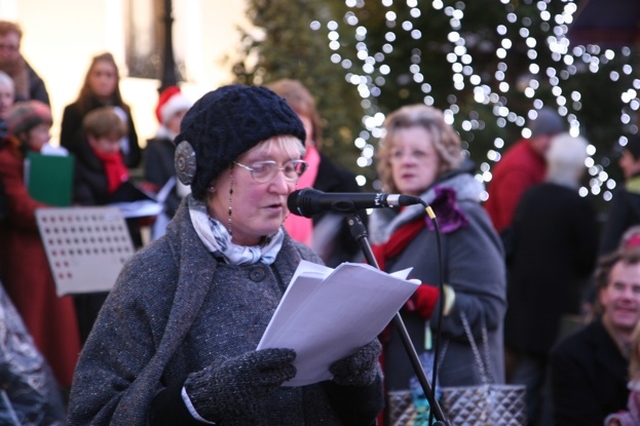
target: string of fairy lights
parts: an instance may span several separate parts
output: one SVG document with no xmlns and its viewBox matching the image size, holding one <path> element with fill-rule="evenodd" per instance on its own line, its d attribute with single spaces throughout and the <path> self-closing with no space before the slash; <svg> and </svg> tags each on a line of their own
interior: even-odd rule
<svg viewBox="0 0 640 426">
<path fill-rule="evenodd" d="M 442 0 L 431 0 L 431 6 L 434 12 L 446 15 L 450 26 L 448 41 L 454 48 L 445 56 L 450 66 L 454 90 L 461 91 L 467 87 L 472 87 L 474 102 L 490 107 L 498 127 L 512 123 L 521 128 L 522 137 L 529 137 L 531 132 L 526 126 L 528 119 L 534 119 L 539 109 L 545 106 L 537 94 L 543 80 L 550 86 L 556 105 L 545 105 L 555 108 L 568 122 L 570 135 L 577 136 L 581 131 L 581 124 L 574 113 L 582 108 L 582 95 L 577 89 L 565 94 L 560 84 L 586 68 L 591 74 L 600 72 L 601 66 L 613 60 L 618 53 L 628 59 L 620 70 L 610 72 L 610 81 L 617 81 L 623 74 L 632 76 L 635 71 L 630 63 L 631 48 L 624 48 L 617 52 L 594 45 L 571 45 L 567 32 L 577 8 L 574 0 L 567 0 L 561 13 L 554 16 L 548 9 L 549 0 L 540 0 L 535 3 L 542 28 L 548 35 L 547 40 L 536 40 L 531 33 L 531 18 L 518 16 L 509 5 L 510 0 L 495 0 L 504 6 L 507 22 L 519 28 L 516 34 L 505 25 L 498 25 L 495 29 L 500 41 L 493 52 L 498 60 L 494 75 L 496 90 L 484 83 L 474 69 L 474 59 L 467 47 L 468 42 L 462 34 L 465 17 L 465 2 L 456 2 L 454 6 L 445 6 Z M 364 0 L 344 0 L 348 10 L 340 23 L 334 20 L 324 23 L 328 36 L 328 45 L 332 52 L 330 60 L 345 69 L 345 79 L 357 88 L 365 114 L 362 120 L 364 127 L 353 142 L 361 152 L 356 164 L 364 169 L 373 165 L 375 151 L 374 142 L 382 136 L 385 116 L 378 108 L 376 101 L 392 71 L 385 59 L 392 52 L 399 31 L 406 31 L 416 42 L 424 36 L 419 24 L 422 12 L 418 7 L 418 0 L 404 0 L 411 19 L 401 20 L 391 8 L 396 0 L 381 0 L 382 6 L 389 9 L 385 14 L 387 31 L 384 35 L 385 42 L 379 51 L 372 51 L 367 41 L 367 28 L 360 23 L 354 9 L 366 7 Z M 586 164 L 589 176 L 588 184 L 580 189 L 581 196 L 599 195 L 606 201 L 610 200 L 616 183 L 605 170 L 605 165 L 596 163 L 596 147 L 589 144 Z M 635 120 L 640 106 L 640 79 L 634 78 L 629 88 L 619 95 L 624 105 L 620 113 L 620 123 L 627 133 L 636 134 L 638 130 Z M 518 87 L 511 87 L 506 78 L 509 71 L 508 60 L 515 37 L 519 37 L 525 42 L 529 61 L 528 74 L 518 81 Z M 444 111 L 446 121 L 451 125 L 457 120 L 462 130 L 471 132 L 483 129 L 486 125 L 476 113 L 464 118 L 458 106 L 456 93 L 452 93 L 446 98 L 449 105 Z M 417 44 L 411 51 L 411 64 L 408 70 L 411 79 L 420 86 L 425 104 L 434 105 L 432 87 L 421 71 L 421 52 Z M 500 159 L 506 141 L 497 136 L 493 142 L 493 148 L 486 151 L 486 160 L 479 163 L 476 178 L 486 184 L 492 180 L 491 169 Z M 352 26 L 356 40 L 354 61 L 340 54 L 341 25 Z M 511 110 L 508 103 L 511 90 L 520 90 L 532 102 L 526 118 Z M 557 66 L 544 69 L 537 63 L 539 49 L 548 48 Z M 311 21 L 310 28 L 315 31 L 322 29 L 321 21 Z M 358 183 L 363 186 L 367 183 L 365 175 L 358 175 Z M 627 143 L 626 136 L 621 135 L 617 142 L 621 147 Z M 469 144 L 463 140 L 463 148 L 469 149 Z"/>
</svg>

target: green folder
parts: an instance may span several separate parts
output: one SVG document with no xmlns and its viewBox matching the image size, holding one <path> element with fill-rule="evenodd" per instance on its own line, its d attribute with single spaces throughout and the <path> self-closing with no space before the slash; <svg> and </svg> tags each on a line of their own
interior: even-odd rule
<svg viewBox="0 0 640 426">
<path fill-rule="evenodd" d="M 44 155 L 37 153 L 29 152 L 25 161 L 25 184 L 28 189 L 30 196 L 34 199 L 52 206 L 65 207 L 70 205 L 72 200 L 74 169 L 75 159 L 73 155 L 64 156 L 52 155 Z"/>
</svg>

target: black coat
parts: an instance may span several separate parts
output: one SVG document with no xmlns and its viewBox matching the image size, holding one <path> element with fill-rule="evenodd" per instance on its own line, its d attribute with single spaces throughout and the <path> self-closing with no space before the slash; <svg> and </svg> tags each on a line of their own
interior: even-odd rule
<svg viewBox="0 0 640 426">
<path fill-rule="evenodd" d="M 73 199 L 74 203 L 85 206 L 91 206 L 104 205 L 109 203 L 108 183 L 105 170 L 101 161 L 94 153 L 90 147 L 87 140 L 83 138 L 79 140 L 74 153 L 76 158 L 75 167 Z"/>
<path fill-rule="evenodd" d="M 557 341 L 562 316 L 566 314 L 579 314 L 580 302 L 596 263 L 598 240 L 597 222 L 595 208 L 589 200 L 578 195 L 578 190 L 551 183 L 542 183 L 529 188 L 523 195 L 514 214 L 514 247 L 508 269 L 508 307 L 505 323 L 505 344 L 512 349 L 540 356 L 547 356 L 550 349 Z"/>
<path fill-rule="evenodd" d="M 144 180 L 152 183 L 158 186 L 158 189 L 162 188 L 171 177 L 175 176 L 174 155 L 176 147 L 173 141 L 167 138 L 156 138 L 148 141 L 145 151 L 144 158 Z M 174 185 L 165 202 L 165 213 L 172 219 L 179 206 L 182 198 L 177 194 L 177 185 Z"/>
<path fill-rule="evenodd" d="M 38 100 L 50 106 L 50 99 L 45 85 L 42 79 L 31 66 L 25 60 L 26 73 L 28 81 L 28 97 L 26 98 L 19 93 L 16 93 L 15 98 L 15 102 L 31 100 Z"/>
<path fill-rule="evenodd" d="M 85 115 L 82 114 L 77 103 L 72 103 L 65 107 L 61 124 L 60 144 L 72 153 L 77 155 L 83 139 L 82 123 Z M 123 156 L 124 163 L 129 168 L 134 168 L 138 166 L 142 157 L 141 149 L 138 142 L 138 138 L 133 120 L 129 111 L 127 120 L 128 132 L 126 136 L 129 141 L 129 153 Z M 93 98 L 89 111 L 108 105 L 102 103 L 96 99 Z M 119 105 L 126 111 L 129 110 L 122 105 Z"/>
<path fill-rule="evenodd" d="M 550 360 L 554 424 L 560 426 L 602 426 L 607 415 L 626 408 L 628 395 L 627 382 L 627 362 L 599 319 L 563 340 L 552 350 Z"/>
<path fill-rule="evenodd" d="M 74 204 L 86 206 L 100 206 L 108 204 L 115 201 L 112 196 L 108 191 L 108 183 L 105 170 L 101 161 L 95 154 L 90 147 L 87 140 L 83 138 L 80 142 L 76 149 L 76 156 L 73 199 Z M 142 238 L 139 224 L 136 218 L 125 219 L 135 248 L 142 248 Z"/>
<path fill-rule="evenodd" d="M 628 180 L 625 185 L 616 191 L 612 200 L 609 204 L 607 215 L 607 220 L 604 226 L 600 248 L 600 253 L 605 254 L 615 250 L 619 245 L 622 236 L 629 227 L 640 224 L 640 193 L 637 191 L 640 186 L 640 174 Z"/>
<path fill-rule="evenodd" d="M 100 206 L 108 204 L 112 201 L 111 196 L 108 191 L 108 182 L 103 164 L 90 147 L 87 140 L 83 137 L 76 148 L 76 156 L 73 200 L 74 204 L 85 206 Z M 74 300 L 82 344 L 86 341 L 108 292 L 97 292 L 99 293 L 76 294 Z M 136 218 L 128 218 L 126 223 L 134 248 L 141 248 L 143 244 L 140 226 Z"/>
<path fill-rule="evenodd" d="M 352 236 L 346 220 L 347 215 L 327 211 L 313 217 L 314 235 L 314 243 L 316 238 L 328 235 L 331 231 L 335 231 L 333 237 L 319 247 L 314 244 L 313 248 L 321 257 L 327 266 L 335 267 L 344 262 L 353 261 L 361 255 L 360 245 Z M 337 165 L 320 152 L 321 158 L 317 175 L 312 188 L 325 192 L 343 192 L 350 193 L 361 192 L 353 173 Z M 358 214 L 366 228 L 368 219 L 365 211 L 359 211 Z M 338 223 L 335 227 L 332 218 Z M 322 231 L 318 232 L 321 227 Z"/>
</svg>

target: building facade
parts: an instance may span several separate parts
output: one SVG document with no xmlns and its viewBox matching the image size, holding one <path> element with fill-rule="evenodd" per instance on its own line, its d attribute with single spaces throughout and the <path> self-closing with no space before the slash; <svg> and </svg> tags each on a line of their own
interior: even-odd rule
<svg viewBox="0 0 640 426">
<path fill-rule="evenodd" d="M 47 0 L 1 0 L 0 5 L 0 19 L 18 22 L 23 30 L 21 53 L 45 81 L 50 96 L 54 123 L 52 130 L 52 144 L 58 144 L 60 123 L 64 106 L 72 102 L 78 94 L 92 56 L 107 51 L 111 52 L 117 60 L 122 79 L 120 88 L 124 99 L 131 107 L 141 143 L 154 135 L 157 124 L 154 113 L 160 84 L 158 71 L 162 63 L 164 0 L 60 0 L 55 2 Z M 232 80 L 230 60 L 235 56 L 240 40 L 239 27 L 246 27 L 245 1 L 203 0 L 173 0 L 172 11 L 173 50 L 180 78 L 179 84 L 186 96 L 195 100 L 206 92 Z"/>
</svg>

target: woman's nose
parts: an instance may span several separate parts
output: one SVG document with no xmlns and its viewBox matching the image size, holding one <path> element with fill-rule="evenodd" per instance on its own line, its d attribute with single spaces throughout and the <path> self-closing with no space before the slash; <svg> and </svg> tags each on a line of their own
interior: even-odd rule
<svg viewBox="0 0 640 426">
<path fill-rule="evenodd" d="M 271 181 L 269 185 L 276 189 L 278 193 L 286 193 L 290 192 L 290 186 L 296 186 L 292 182 L 286 179 L 285 175 L 284 170 L 279 169 Z"/>
</svg>

